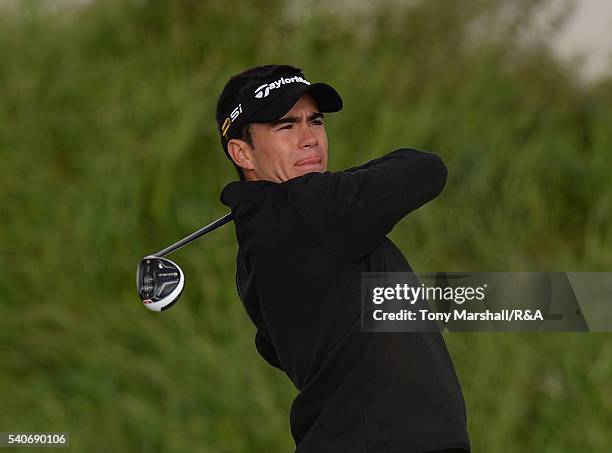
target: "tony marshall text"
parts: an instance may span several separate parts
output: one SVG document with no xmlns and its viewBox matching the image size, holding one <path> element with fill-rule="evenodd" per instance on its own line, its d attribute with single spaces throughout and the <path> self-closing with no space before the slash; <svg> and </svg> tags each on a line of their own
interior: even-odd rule
<svg viewBox="0 0 612 453">
<path fill-rule="evenodd" d="M 405 309 L 395 312 L 385 312 L 382 310 L 378 309 L 373 311 L 373 319 L 377 321 L 413 321 L 417 320 L 428 321 L 442 321 L 446 323 L 450 321 L 505 321 L 509 322 L 516 321 L 523 321 L 544 320 L 541 310 L 517 309 L 504 309 L 497 311 L 486 310 L 481 312 L 469 312 L 465 310 L 454 309 L 447 313 L 439 312 L 432 312 L 425 309 L 421 309 L 414 311 Z"/>
</svg>

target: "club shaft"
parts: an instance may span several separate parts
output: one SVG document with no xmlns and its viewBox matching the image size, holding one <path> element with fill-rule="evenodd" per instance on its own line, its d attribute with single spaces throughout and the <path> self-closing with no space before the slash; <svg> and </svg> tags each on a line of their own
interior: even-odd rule
<svg viewBox="0 0 612 453">
<path fill-rule="evenodd" d="M 156 253 L 152 256 L 162 257 L 171 253 L 191 242 L 208 233 L 233 220 L 232 214 L 229 213 L 224 216 L 218 219 L 206 226 L 196 231 L 183 239 Z"/>
</svg>

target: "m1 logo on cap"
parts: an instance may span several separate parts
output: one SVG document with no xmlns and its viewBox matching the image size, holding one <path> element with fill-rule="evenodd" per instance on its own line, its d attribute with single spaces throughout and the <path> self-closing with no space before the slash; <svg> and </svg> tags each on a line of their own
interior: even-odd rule
<svg viewBox="0 0 612 453">
<path fill-rule="evenodd" d="M 242 112 L 242 107 L 240 103 L 238 106 L 233 109 L 228 118 L 226 118 L 222 126 L 221 131 L 223 136 L 227 138 L 227 133 L 231 125 Z"/>
<path fill-rule="evenodd" d="M 258 87 L 255 91 L 255 98 L 259 99 L 264 98 L 268 96 L 271 90 L 278 88 L 282 85 L 287 84 L 295 83 L 297 82 L 309 85 L 311 84 L 300 76 L 297 76 L 284 78 L 282 77 L 277 80 L 273 82 L 264 84 Z"/>
</svg>

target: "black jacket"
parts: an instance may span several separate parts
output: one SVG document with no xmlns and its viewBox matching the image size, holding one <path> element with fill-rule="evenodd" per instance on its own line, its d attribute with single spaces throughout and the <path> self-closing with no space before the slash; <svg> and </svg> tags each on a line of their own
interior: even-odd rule
<svg viewBox="0 0 612 453">
<path fill-rule="evenodd" d="M 443 189 L 447 174 L 446 166 L 437 155 L 409 149 L 400 149 L 364 165 L 341 172 L 310 173 L 282 183 L 263 181 L 230 183 L 222 190 L 221 201 L 232 209 L 239 246 L 236 282 L 240 297 L 257 330 L 255 345 L 264 359 L 287 374 L 299 392 L 292 405 L 290 416 L 291 430 L 299 453 L 395 453 L 416 452 L 447 448 L 469 448 L 466 413 L 462 392 L 444 341 L 440 333 L 361 333 L 360 272 L 413 272 L 403 255 L 386 236 L 400 219 L 438 195 Z"/>
</svg>

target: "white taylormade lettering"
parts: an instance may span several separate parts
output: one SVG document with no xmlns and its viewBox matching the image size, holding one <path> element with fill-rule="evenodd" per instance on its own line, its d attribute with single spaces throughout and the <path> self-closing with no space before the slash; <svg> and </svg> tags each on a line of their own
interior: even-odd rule
<svg viewBox="0 0 612 453">
<path fill-rule="evenodd" d="M 261 85 L 255 91 L 255 98 L 259 99 L 264 98 L 268 96 L 271 90 L 278 88 L 282 85 L 287 84 L 295 83 L 297 82 L 309 85 L 311 83 L 299 76 L 293 76 L 295 77 L 285 78 L 282 77 L 275 81 Z"/>
</svg>

